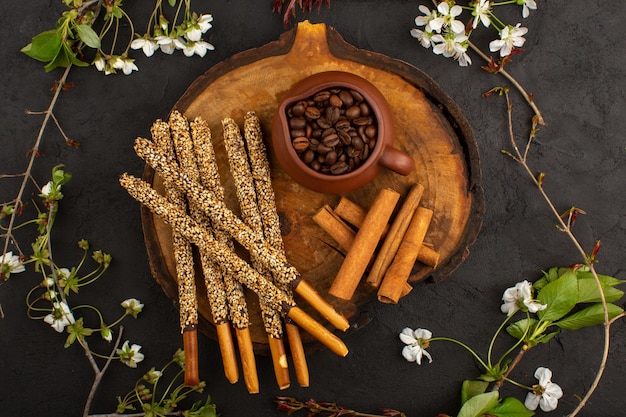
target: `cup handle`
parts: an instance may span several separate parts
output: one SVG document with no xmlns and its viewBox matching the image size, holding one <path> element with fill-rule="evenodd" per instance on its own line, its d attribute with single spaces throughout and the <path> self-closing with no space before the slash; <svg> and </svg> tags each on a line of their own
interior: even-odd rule
<svg viewBox="0 0 626 417">
<path fill-rule="evenodd" d="M 379 161 L 381 165 L 397 173 L 405 176 L 410 174 L 415 169 L 415 162 L 409 155 L 391 146 L 386 146 Z"/>
</svg>

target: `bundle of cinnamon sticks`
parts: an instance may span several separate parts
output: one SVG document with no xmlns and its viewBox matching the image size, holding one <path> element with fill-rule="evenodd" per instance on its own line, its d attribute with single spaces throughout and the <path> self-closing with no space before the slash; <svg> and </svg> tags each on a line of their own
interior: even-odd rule
<svg viewBox="0 0 626 417">
<path fill-rule="evenodd" d="M 134 151 L 163 178 L 166 191 L 162 196 L 147 183 L 128 174 L 121 175 L 120 183 L 132 196 L 171 226 L 179 294 L 180 323 L 185 353 L 185 383 L 190 386 L 199 383 L 197 336 L 198 313 L 193 250 L 197 250 L 213 321 L 216 327 L 226 378 L 232 383 L 238 382 L 239 374 L 231 328 L 235 331 L 246 387 L 250 393 L 259 393 L 258 374 L 249 329 L 249 318 L 242 288 L 247 287 L 258 295 L 279 389 L 284 389 L 290 386 L 287 357 L 283 341 L 283 329 L 286 333 L 298 382 L 302 386 L 309 386 L 309 375 L 299 330 L 304 329 L 337 355 L 345 356 L 349 351 L 340 339 L 298 307 L 294 300 L 294 293 L 298 294 L 336 328 L 345 331 L 349 326 L 348 321 L 317 293 L 287 261 L 281 235 L 271 182 L 269 165 L 258 119 L 254 111 L 245 115 L 243 138 L 237 124 L 231 118 L 223 119 L 224 141 L 228 153 L 230 170 L 235 183 L 241 217 L 237 216 L 224 203 L 224 191 L 220 179 L 210 130 L 206 122 L 198 117 L 190 123 L 179 111 L 173 111 L 167 122 L 156 120 L 151 130 L 152 140 L 137 137 Z M 235 240 L 249 252 L 250 261 L 242 259 L 234 249 Z"/>
<path fill-rule="evenodd" d="M 427 232 L 433 217 L 433 211 L 419 205 L 425 188 L 420 184 L 413 184 L 402 200 L 398 192 L 385 188 L 379 192 L 368 211 L 345 197 L 341 198 L 334 209 L 328 205 L 324 206 L 314 215 L 313 220 L 335 240 L 345 257 L 328 293 L 343 300 L 350 300 L 361 281 L 377 290 L 378 300 L 385 303 L 397 303 L 401 297 L 409 293 L 412 288 L 408 281 L 416 260 L 433 268 L 438 265 L 440 256 L 425 240 Z M 396 206 L 401 203 L 395 215 Z"/>
</svg>

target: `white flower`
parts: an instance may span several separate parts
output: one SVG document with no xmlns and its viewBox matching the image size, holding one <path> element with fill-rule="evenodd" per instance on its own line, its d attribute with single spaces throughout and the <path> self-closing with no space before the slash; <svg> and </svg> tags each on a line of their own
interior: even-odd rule
<svg viewBox="0 0 626 417">
<path fill-rule="evenodd" d="M 522 15 L 523 19 L 528 17 L 530 13 L 530 9 L 535 10 L 537 9 L 537 6 L 535 0 L 518 0 L 518 4 L 522 4 L 523 6 L 522 11 Z"/>
<path fill-rule="evenodd" d="M 113 333 L 110 328 L 106 327 L 103 327 L 100 331 L 101 336 L 105 341 L 109 342 L 113 339 L 112 338 Z"/>
<path fill-rule="evenodd" d="M 467 43 L 468 37 L 463 34 L 447 34 L 446 36 L 440 35 L 435 35 L 431 38 L 434 44 L 433 49 L 433 53 L 447 57 L 452 57 L 456 59 L 459 55 L 464 55 L 467 50 Z M 465 55 L 468 60 L 470 58 Z"/>
<path fill-rule="evenodd" d="M 525 42 L 524 36 L 528 31 L 528 29 L 520 26 L 519 22 L 515 27 L 508 25 L 503 28 L 500 34 L 500 39 L 496 40 L 490 42 L 489 47 L 491 52 L 500 51 L 500 56 L 502 57 L 510 55 L 514 47 L 521 47 Z"/>
<path fill-rule="evenodd" d="M 428 48 L 432 45 L 431 39 L 434 35 L 432 32 L 419 30 L 420 29 L 413 28 L 410 32 L 411 36 L 417 39 L 423 47 Z"/>
<path fill-rule="evenodd" d="M 455 19 L 455 17 L 460 15 L 462 12 L 461 6 L 457 5 L 450 7 L 448 3 L 444 1 L 438 4 L 437 9 L 440 14 L 438 17 L 429 22 L 430 27 L 435 31 L 439 33 L 444 25 L 451 29 L 455 33 L 464 33 L 465 27 L 461 21 Z"/>
<path fill-rule="evenodd" d="M 19 255 L 13 255 L 13 251 L 7 251 L 4 255 L 0 256 L 0 274 L 5 280 L 9 277 L 11 273 L 19 273 L 25 271 L 25 268 L 21 261 Z"/>
<path fill-rule="evenodd" d="M 151 57 L 155 51 L 159 49 L 159 44 L 153 39 L 149 37 L 145 37 L 143 38 L 138 38 L 133 40 L 131 44 L 131 48 L 135 50 L 142 49 L 144 53 L 147 57 Z"/>
<path fill-rule="evenodd" d="M 199 41 L 195 42 L 190 42 L 186 43 L 183 49 L 184 56 L 190 57 L 195 54 L 201 56 L 199 57 L 204 57 L 208 49 L 209 50 L 214 50 L 214 46 L 207 42 L 203 41 Z"/>
<path fill-rule="evenodd" d="M 177 49 L 182 49 L 179 45 L 184 45 L 179 38 L 173 38 L 165 35 L 161 35 L 154 38 L 158 45 L 161 51 L 167 54 L 171 54 Z"/>
<path fill-rule="evenodd" d="M 124 343 L 121 349 L 118 349 L 116 353 L 119 357 L 121 362 L 131 368 L 136 368 L 138 363 L 144 360 L 144 355 L 138 351 L 141 349 L 141 345 L 134 344 L 129 347 L 129 342 L 127 339 Z"/>
<path fill-rule="evenodd" d="M 105 68 L 106 64 L 105 58 L 100 55 L 99 55 L 94 59 L 93 63 L 98 71 L 102 72 Z"/>
<path fill-rule="evenodd" d="M 129 75 L 134 71 L 138 71 L 138 67 L 134 64 L 134 60 L 129 58 L 123 57 L 118 57 L 113 64 L 113 68 L 117 69 L 121 69 L 125 75 Z"/>
<path fill-rule="evenodd" d="M 404 328 L 398 337 L 407 345 L 402 349 L 402 354 L 405 359 L 410 362 L 415 362 L 419 365 L 421 365 L 422 356 L 426 356 L 431 364 L 432 360 L 432 356 L 425 350 L 429 345 L 429 340 L 432 336 L 432 333 L 426 329 L 419 328 L 414 331 L 409 328 Z"/>
<path fill-rule="evenodd" d="M 479 20 L 485 27 L 489 27 L 490 23 L 491 23 L 490 19 L 490 15 L 491 3 L 487 0 L 480 0 L 475 3 L 473 12 L 471 13 L 475 16 L 473 20 L 472 27 L 475 29 L 478 25 Z"/>
<path fill-rule="evenodd" d="M 533 391 L 528 393 L 524 405 L 530 410 L 536 410 L 538 405 L 545 413 L 557 409 L 558 401 L 563 395 L 563 392 L 560 386 L 551 381 L 552 373 L 550 369 L 542 367 L 536 369 L 534 376 L 539 380 L 539 384 L 533 386 Z"/>
<path fill-rule="evenodd" d="M 197 21 L 192 24 L 186 32 L 185 36 L 189 41 L 196 42 L 201 40 L 202 34 L 209 30 L 212 26 L 210 22 L 212 22 L 213 18 L 211 14 L 203 15 L 202 14 L 198 17 Z"/>
<path fill-rule="evenodd" d="M 507 289 L 503 294 L 502 299 L 504 302 L 501 307 L 502 312 L 510 316 L 520 309 L 526 309 L 532 313 L 545 309 L 547 305 L 535 302 L 532 297 L 532 285 L 526 280 L 518 283 L 513 287 Z"/>
<path fill-rule="evenodd" d="M 49 196 L 52 190 L 52 181 L 50 181 L 44 185 L 41 190 L 41 194 L 45 196 Z"/>
<path fill-rule="evenodd" d="M 432 32 L 432 27 L 430 26 L 430 22 L 438 17 L 438 14 L 436 10 L 431 11 L 430 9 L 423 5 L 421 5 L 417 8 L 426 16 L 417 16 L 415 19 L 415 24 L 418 26 L 425 26 L 425 30 L 428 32 Z"/>
<path fill-rule="evenodd" d="M 127 314 L 132 315 L 135 319 L 137 316 L 137 314 L 141 312 L 144 306 L 140 301 L 134 298 L 131 298 L 124 300 L 121 304 L 122 307 L 126 309 Z"/>
<path fill-rule="evenodd" d="M 213 20 L 213 16 L 210 14 L 201 14 L 199 17 L 198 22 L 197 22 L 201 29 L 202 33 L 206 33 L 208 30 L 212 28 L 212 24 L 210 22 L 214 21 Z"/>
<path fill-rule="evenodd" d="M 71 311 L 65 302 L 53 302 L 53 309 L 52 313 L 44 317 L 44 321 L 52 327 L 56 331 L 60 333 L 64 330 L 65 327 L 75 323 L 74 317 Z"/>
</svg>

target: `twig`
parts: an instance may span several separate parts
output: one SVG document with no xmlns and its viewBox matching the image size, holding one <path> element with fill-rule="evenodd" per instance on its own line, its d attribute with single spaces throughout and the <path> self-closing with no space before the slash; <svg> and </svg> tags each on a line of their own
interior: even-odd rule
<svg viewBox="0 0 626 417">
<path fill-rule="evenodd" d="M 514 86 L 521 94 L 537 116 L 539 125 L 540 124 L 545 126 L 545 122 L 538 107 L 531 96 L 515 78 L 503 68 L 500 68 L 497 72 L 501 74 L 511 82 Z M 472 42 L 468 40 L 468 44 L 472 49 L 475 52 L 488 63 L 492 60 L 485 54 Z"/>
<path fill-rule="evenodd" d="M 511 155 L 515 161 L 521 164 L 530 177 L 555 216 L 561 227 L 561 230 L 567 235 L 581 255 L 585 259 L 585 263 L 589 268 L 595 280 L 600 293 L 602 303 L 604 312 L 604 341 L 603 352 L 596 376 L 590 387 L 573 412 L 567 417 L 574 417 L 582 410 L 597 387 L 602 377 L 605 370 L 609 352 L 610 336 L 610 327 L 613 321 L 609 321 L 606 299 L 596 270 L 592 262 L 578 240 L 571 231 L 571 224 L 564 221 L 540 183 L 530 168 L 527 162 L 527 150 L 522 155 L 518 148 L 513 134 L 512 111 L 512 105 L 508 92 L 504 92 L 507 101 L 509 133 L 510 139 L 517 156 Z M 624 317 L 623 313 L 620 317 Z"/>
<path fill-rule="evenodd" d="M 29 161 L 26 169 L 23 174 L 23 178 L 17 195 L 14 201 L 15 203 L 15 207 L 10 217 L 2 253 L 5 254 L 7 253 L 12 234 L 12 232 L 17 216 L 19 212 L 19 208 L 22 204 L 22 198 L 31 173 L 34 162 L 38 154 L 39 147 L 49 120 L 52 116 L 52 111 L 56 104 L 56 103 L 66 81 L 73 64 L 69 64 L 66 68 L 57 84 L 53 97 L 47 109 L 37 137 L 31 151 Z"/>
<path fill-rule="evenodd" d="M 102 369 L 99 368 L 91 352 L 88 348 L 87 341 L 83 339 L 85 353 L 94 370 L 95 374 L 94 381 L 85 404 L 83 413 L 83 417 L 89 417 L 89 410 L 96 392 L 102 379 L 112 360 L 121 340 L 123 330 L 123 326 L 120 326 L 117 338 L 113 347 L 112 351 Z"/>
</svg>

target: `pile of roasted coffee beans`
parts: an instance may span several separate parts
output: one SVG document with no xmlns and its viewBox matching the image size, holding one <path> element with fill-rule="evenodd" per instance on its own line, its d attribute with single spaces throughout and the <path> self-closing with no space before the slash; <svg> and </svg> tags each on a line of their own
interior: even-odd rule
<svg viewBox="0 0 626 417">
<path fill-rule="evenodd" d="M 330 175 L 341 175 L 357 169 L 369 156 L 376 144 L 378 130 L 376 117 L 370 106 L 363 96 L 355 90 L 343 88 L 331 88 L 318 92 L 307 99 L 289 105 L 286 109 L 292 145 L 302 161 L 313 170 Z"/>
</svg>

